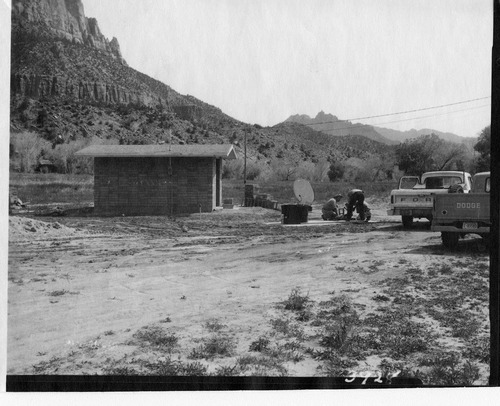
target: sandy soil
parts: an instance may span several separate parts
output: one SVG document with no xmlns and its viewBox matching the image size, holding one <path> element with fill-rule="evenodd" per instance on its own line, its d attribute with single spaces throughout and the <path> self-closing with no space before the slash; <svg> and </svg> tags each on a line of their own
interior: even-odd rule
<svg viewBox="0 0 500 406">
<path fill-rule="evenodd" d="M 412 285 L 412 270 L 419 269 L 423 276 L 446 285 L 446 273 L 429 273 L 445 264 L 462 272 L 475 272 L 477 265 L 487 266 L 488 257 L 479 239 L 462 240 L 460 252 L 448 252 L 442 247 L 439 234 L 431 232 L 426 221 L 417 222 L 412 230 L 403 230 L 397 217 L 386 217 L 384 207 L 373 208 L 373 221 L 369 223 L 322 222 L 319 208 L 315 207 L 307 223 L 297 226 L 280 224 L 280 212 L 258 208 L 240 208 L 171 219 L 160 217 L 101 218 L 68 216 L 53 218 L 11 216 L 9 233 L 8 336 L 8 374 L 69 374 L 106 373 L 106 367 L 130 368 L 167 359 L 187 363 L 197 361 L 209 375 L 235 364 L 243 356 L 257 355 L 248 348 L 260 336 L 278 343 L 289 342 L 293 335 L 285 336 L 273 331 L 272 319 L 293 319 L 294 314 L 279 306 L 296 287 L 314 303 L 326 302 L 334 295 L 348 297 L 360 320 L 377 313 L 401 308 L 390 283 L 404 276 L 409 278 L 402 291 L 414 298 L 432 297 L 431 284 Z M 465 300 L 482 304 L 472 308 L 479 321 L 477 336 L 462 340 L 452 335 L 449 328 L 424 314 L 419 319 L 439 335 L 429 353 L 437 349 L 463 351 L 474 339 L 488 337 L 487 291 Z M 268 367 L 260 370 L 263 375 L 324 376 L 323 361 L 305 353 L 301 360 L 281 359 L 280 368 Z M 230 354 L 193 358 L 193 349 L 200 348 L 207 338 L 217 334 L 235 344 Z M 166 350 L 140 339 L 137 333 L 146 326 L 174 334 L 177 340 L 175 348 Z M 381 350 L 360 356 L 350 370 L 379 370 L 381 359 L 398 360 Z M 311 326 L 303 322 L 305 334 L 300 341 L 304 348 L 320 349 L 321 345 Z M 475 360 L 481 375 L 474 383 L 487 383 L 487 362 Z M 399 358 L 417 368 L 418 352 Z M 259 369 L 254 368 L 240 374 L 259 374 Z"/>
</svg>

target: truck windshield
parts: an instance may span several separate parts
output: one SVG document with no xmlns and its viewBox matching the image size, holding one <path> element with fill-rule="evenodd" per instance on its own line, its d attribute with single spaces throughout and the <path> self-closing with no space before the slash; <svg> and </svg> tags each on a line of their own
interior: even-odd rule
<svg viewBox="0 0 500 406">
<path fill-rule="evenodd" d="M 446 189 L 453 185 L 462 183 L 462 179 L 459 177 L 452 176 L 448 176 L 444 177 L 442 176 L 440 177 L 434 177 L 426 178 L 424 182 L 425 184 L 425 188 L 428 189 Z"/>
</svg>

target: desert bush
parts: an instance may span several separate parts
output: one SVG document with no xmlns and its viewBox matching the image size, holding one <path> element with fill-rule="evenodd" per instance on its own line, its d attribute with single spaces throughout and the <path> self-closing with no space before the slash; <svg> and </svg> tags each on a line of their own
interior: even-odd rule
<svg viewBox="0 0 500 406">
<path fill-rule="evenodd" d="M 292 289 L 292 290 L 288 298 L 281 303 L 286 310 L 299 311 L 304 310 L 310 300 L 308 295 L 302 295 L 299 287 Z"/>
<path fill-rule="evenodd" d="M 322 374 L 332 377 L 348 376 L 353 367 L 357 366 L 357 362 L 350 359 L 341 358 L 335 351 L 330 351 L 326 357 L 325 355 L 325 363 L 317 368 L 322 371 Z"/>
<path fill-rule="evenodd" d="M 227 326 L 221 323 L 216 319 L 210 319 L 204 325 L 207 330 L 211 332 L 216 332 L 221 330 Z"/>
<path fill-rule="evenodd" d="M 259 339 L 252 342 L 249 347 L 249 351 L 263 352 L 267 349 L 270 343 L 270 340 L 264 337 L 259 337 Z"/>
<path fill-rule="evenodd" d="M 367 343 L 387 352 L 388 355 L 394 359 L 401 359 L 411 354 L 426 351 L 432 346 L 435 340 L 435 336 L 429 328 L 424 324 L 413 321 L 411 313 L 398 310 L 392 310 L 380 315 L 370 315 L 362 322 L 376 330 L 375 335 Z"/>
<path fill-rule="evenodd" d="M 236 376 L 240 374 L 241 372 L 239 365 L 233 365 L 231 366 L 219 366 L 215 371 L 213 375 L 218 376 Z"/>
<path fill-rule="evenodd" d="M 301 350 L 303 349 L 302 345 L 292 342 L 295 345 L 290 345 L 290 342 L 286 342 L 283 344 L 276 344 L 275 346 L 266 348 L 264 351 L 265 355 L 271 358 L 286 362 L 287 361 L 291 361 L 295 363 L 304 360 L 305 356 Z"/>
<path fill-rule="evenodd" d="M 222 170 L 222 179 L 231 179 L 238 180 L 243 179 L 244 175 L 244 160 L 234 160 L 224 163 Z M 261 174 L 263 166 L 251 161 L 247 161 L 246 176 L 248 180 L 255 180 Z"/>
<path fill-rule="evenodd" d="M 163 350 L 166 350 L 170 352 L 177 346 L 178 341 L 178 337 L 173 333 L 166 331 L 158 326 L 153 325 L 149 326 L 146 326 L 137 331 L 133 336 L 135 338 L 141 342 L 146 342 L 153 346 L 159 347 Z"/>
<path fill-rule="evenodd" d="M 308 161 L 303 161 L 298 165 L 297 172 L 297 177 L 305 179 L 311 181 L 318 182 L 325 181 L 328 177 L 329 163 L 326 160 L 315 163 Z"/>
<path fill-rule="evenodd" d="M 270 172 L 267 180 L 272 181 L 288 181 L 296 179 L 297 173 L 298 164 L 295 162 L 279 159 L 273 159 L 270 163 Z"/>
<path fill-rule="evenodd" d="M 202 340 L 202 344 L 196 348 L 193 348 L 191 352 L 188 357 L 192 359 L 211 359 L 217 356 L 220 357 L 226 357 L 232 355 L 235 347 L 234 339 L 226 335 L 222 334 L 215 334 L 211 336 Z"/>
<path fill-rule="evenodd" d="M 472 339 L 467 347 L 463 351 L 463 356 L 468 358 L 472 358 L 484 363 L 488 363 L 490 360 L 490 339 L 487 335 L 483 337 L 476 337 Z"/>
<path fill-rule="evenodd" d="M 479 368 L 473 363 L 469 361 L 462 361 L 458 353 L 454 352 L 442 352 L 421 360 L 420 365 L 423 366 L 430 367 L 429 372 L 422 374 L 421 378 L 429 385 L 460 386 L 471 386 L 479 377 Z"/>
<path fill-rule="evenodd" d="M 69 142 L 57 145 L 52 149 L 48 150 L 46 153 L 46 157 L 54 163 L 60 173 L 74 174 L 93 174 L 93 159 L 89 157 L 80 157 L 75 155 L 75 153 L 89 145 L 94 144 L 106 144 L 110 145 L 118 143 L 116 140 L 102 140 L 98 138 L 93 138 L 92 140 L 82 139 Z"/>
<path fill-rule="evenodd" d="M 322 336 L 319 342 L 322 346 L 333 349 L 337 350 L 341 350 L 347 340 L 348 336 L 348 326 L 345 322 L 341 322 L 338 324 L 329 324 L 325 325 L 324 331 Z"/>
</svg>

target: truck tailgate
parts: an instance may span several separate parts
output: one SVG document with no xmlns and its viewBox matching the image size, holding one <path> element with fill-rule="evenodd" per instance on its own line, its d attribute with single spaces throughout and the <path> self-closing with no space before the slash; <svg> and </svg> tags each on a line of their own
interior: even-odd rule
<svg viewBox="0 0 500 406">
<path fill-rule="evenodd" d="M 434 195 L 434 201 L 433 218 L 437 223 L 441 220 L 448 222 L 449 221 L 459 220 L 463 221 L 474 220 L 488 220 L 490 215 L 490 195 L 487 193 L 473 193 L 461 194 L 453 193 L 451 194 Z"/>
</svg>

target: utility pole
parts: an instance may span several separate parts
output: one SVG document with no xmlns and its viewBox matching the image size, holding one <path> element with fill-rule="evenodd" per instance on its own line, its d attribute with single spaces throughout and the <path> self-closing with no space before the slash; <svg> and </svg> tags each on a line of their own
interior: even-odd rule
<svg viewBox="0 0 500 406">
<path fill-rule="evenodd" d="M 247 158 L 247 138 L 248 128 L 245 128 L 244 133 L 244 185 L 246 185 L 246 176 Z"/>
</svg>

